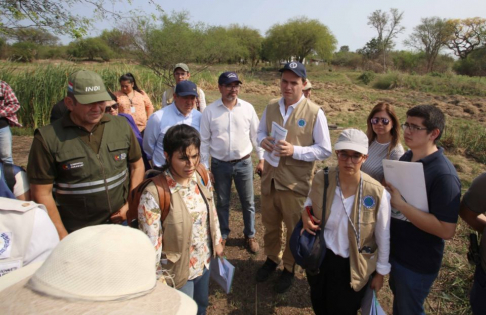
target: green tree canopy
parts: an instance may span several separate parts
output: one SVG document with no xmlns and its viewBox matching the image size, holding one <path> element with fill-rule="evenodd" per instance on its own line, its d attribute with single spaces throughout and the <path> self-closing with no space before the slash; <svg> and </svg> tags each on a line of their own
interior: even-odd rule
<svg viewBox="0 0 486 315">
<path fill-rule="evenodd" d="M 408 40 L 404 41 L 404 44 L 408 46 L 416 49 L 424 53 L 427 61 L 427 72 L 433 71 L 435 61 L 440 51 L 446 44 L 452 35 L 452 28 L 447 24 L 446 19 L 442 19 L 438 17 L 431 17 L 429 18 L 422 18 L 422 23 L 414 28 L 414 32 L 410 35 Z"/>
<path fill-rule="evenodd" d="M 264 54 L 265 58 L 272 61 L 289 60 L 294 57 L 301 61 L 305 58 L 314 53 L 319 57 L 326 60 L 332 59 L 332 54 L 336 49 L 337 40 L 327 26 L 315 19 L 309 19 L 306 17 L 298 17 L 300 18 L 290 19 L 286 24 L 274 24 L 266 33 L 267 36 L 263 44 Z"/>
</svg>

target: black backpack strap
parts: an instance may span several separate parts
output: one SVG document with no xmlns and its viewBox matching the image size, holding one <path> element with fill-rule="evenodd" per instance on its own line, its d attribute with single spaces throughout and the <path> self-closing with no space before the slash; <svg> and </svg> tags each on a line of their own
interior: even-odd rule
<svg viewBox="0 0 486 315">
<path fill-rule="evenodd" d="M 13 164 L 5 163 L 3 165 L 3 169 L 5 181 L 8 187 L 12 192 L 14 191 L 14 187 L 16 183 L 14 168 L 14 166 Z"/>
</svg>

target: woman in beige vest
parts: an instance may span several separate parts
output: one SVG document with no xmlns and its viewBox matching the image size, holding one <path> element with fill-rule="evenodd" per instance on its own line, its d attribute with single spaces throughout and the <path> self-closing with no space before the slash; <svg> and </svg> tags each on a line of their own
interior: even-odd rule
<svg viewBox="0 0 486 315">
<path fill-rule="evenodd" d="M 141 197 L 138 210 L 139 228 L 148 235 L 156 250 L 156 264 L 158 277 L 163 277 L 167 283 L 185 293 L 195 300 L 198 306 L 198 314 L 205 314 L 208 305 L 209 265 L 212 257 L 222 256 L 223 249 L 221 243 L 222 239 L 217 214 L 210 190 L 210 183 L 205 183 L 196 170 L 200 161 L 200 139 L 198 131 L 194 128 L 184 124 L 169 128 L 163 140 L 163 144 L 166 161 L 161 175 L 165 176 L 170 192 L 170 211 L 161 224 L 161 208 L 159 203 L 157 189 L 153 182 L 146 187 Z"/>
<path fill-rule="evenodd" d="M 306 274 L 310 287 L 312 306 L 316 314 L 330 314 L 355 315 L 360 308 L 361 302 L 368 285 L 377 292 L 382 288 L 384 275 L 390 272 L 389 255 L 390 195 L 381 184 L 360 170 L 362 164 L 367 159 L 368 147 L 368 138 L 361 130 L 349 129 L 342 132 L 334 146 L 338 161 L 338 166 L 330 171 L 328 176 L 329 182 L 326 198 L 324 237 L 327 249 L 325 258 L 317 275 Z M 323 171 L 319 171 L 314 177 L 309 195 L 304 205 L 306 209 L 301 214 L 305 230 L 312 234 L 318 233 L 322 212 L 325 176 Z M 313 212 L 313 216 L 309 216 L 307 211 Z"/>
<path fill-rule="evenodd" d="M 154 107 L 146 93 L 138 87 L 134 76 L 130 73 L 126 73 L 119 78 L 120 90 L 114 93 L 117 97 L 117 102 L 119 105 L 119 113 L 128 114 L 132 116 L 140 132 L 143 132 L 146 126 L 148 118 L 151 116 L 154 111 Z"/>
</svg>

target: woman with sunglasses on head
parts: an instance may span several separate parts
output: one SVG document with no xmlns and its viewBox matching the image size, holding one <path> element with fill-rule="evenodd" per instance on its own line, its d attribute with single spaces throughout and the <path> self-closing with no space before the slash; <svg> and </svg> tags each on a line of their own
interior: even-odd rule
<svg viewBox="0 0 486 315">
<path fill-rule="evenodd" d="M 143 133 L 144 129 L 145 129 L 148 118 L 154 112 L 154 108 L 147 94 L 137 86 L 134 76 L 130 73 L 126 73 L 119 78 L 121 89 L 115 93 L 119 107 L 119 113 L 127 114 L 132 116 L 140 132 Z"/>
<path fill-rule="evenodd" d="M 366 173 L 383 184 L 384 174 L 382 163 L 383 159 L 397 160 L 404 154 L 404 150 L 400 142 L 400 123 L 392 105 L 384 102 L 379 102 L 372 110 L 367 119 L 367 134 L 369 141 L 369 149 L 368 158 L 365 163 L 363 163 L 362 171 Z"/>
<path fill-rule="evenodd" d="M 142 135 L 139 130 L 132 116 L 124 113 L 119 113 L 119 105 L 117 102 L 117 97 L 113 93 L 109 92 L 107 93 L 112 97 L 112 101 L 107 101 L 105 108 L 105 113 L 115 116 L 122 116 L 126 118 L 130 126 L 133 131 L 140 146 L 142 154 L 142 158 L 145 166 L 146 171 L 152 169 L 149 163 L 146 155 L 143 149 L 143 140 Z"/>
<path fill-rule="evenodd" d="M 368 138 L 361 130 L 347 129 L 341 133 L 334 147 L 338 162 L 337 168 L 329 170 L 323 233 L 327 250 L 318 274 L 307 273 L 313 310 L 318 315 L 329 314 L 356 315 L 368 285 L 377 292 L 382 288 L 384 276 L 390 272 L 389 254 L 390 220 L 390 195 L 378 181 L 359 170 L 368 157 Z M 304 205 L 305 209 L 302 213 L 303 228 L 310 234 L 319 233 L 322 212 L 325 181 L 325 172 L 321 171 L 315 174 L 308 197 Z M 309 216 L 308 211 L 314 214 Z"/>
<path fill-rule="evenodd" d="M 166 180 L 170 194 L 170 208 L 166 217 L 162 220 L 162 211 L 158 192 L 154 182 L 148 184 L 142 193 L 138 209 L 139 228 L 148 235 L 156 250 L 155 260 L 158 278 L 163 277 L 168 284 L 185 293 L 195 300 L 198 306 L 198 315 L 206 314 L 206 309 L 208 305 L 209 277 L 209 265 L 212 257 L 217 256 L 221 257 L 223 253 L 222 240 L 217 212 L 213 201 L 209 176 L 204 167 L 199 167 L 200 161 L 200 146 L 201 142 L 199 132 L 193 127 L 183 124 L 179 124 L 168 129 L 163 140 L 163 145 L 166 162 L 159 176 Z"/>
</svg>

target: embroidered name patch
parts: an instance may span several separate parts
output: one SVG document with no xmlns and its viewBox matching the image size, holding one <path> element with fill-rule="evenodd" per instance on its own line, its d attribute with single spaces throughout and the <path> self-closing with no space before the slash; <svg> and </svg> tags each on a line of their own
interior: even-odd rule
<svg viewBox="0 0 486 315">
<path fill-rule="evenodd" d="M 363 204 L 366 208 L 370 209 L 374 207 L 376 203 L 375 199 L 372 196 L 368 195 L 363 198 Z"/>
<path fill-rule="evenodd" d="M 307 122 L 303 119 L 299 119 L 298 122 L 298 126 L 302 128 L 305 127 L 306 123 Z"/>
<path fill-rule="evenodd" d="M 115 158 L 114 156 L 115 161 L 118 161 L 126 159 L 126 155 L 127 157 L 126 153 L 121 153 L 123 154 L 115 155 Z"/>
<path fill-rule="evenodd" d="M 63 170 L 68 170 L 76 168 L 79 168 L 84 166 L 84 162 L 75 162 L 77 163 L 66 164 L 62 165 Z"/>
</svg>

